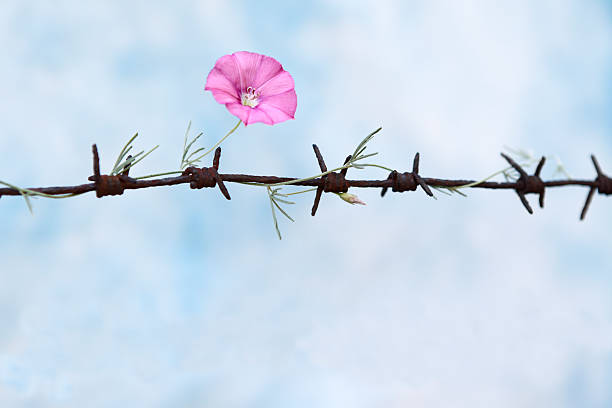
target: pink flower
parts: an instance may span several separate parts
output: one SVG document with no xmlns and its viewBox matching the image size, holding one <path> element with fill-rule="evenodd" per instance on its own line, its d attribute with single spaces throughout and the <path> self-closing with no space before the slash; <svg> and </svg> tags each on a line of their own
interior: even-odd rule
<svg viewBox="0 0 612 408">
<path fill-rule="evenodd" d="M 247 125 L 258 122 L 262 122 L 270 125 L 294 118 L 297 105 L 297 98 L 294 88 L 294 81 L 290 74 L 282 68 L 281 64 L 273 58 L 259 54 L 245 51 L 241 51 L 219 58 L 207 77 L 205 89 L 211 91 L 216 101 L 225 105 L 229 111 L 243 121 Z"/>
</svg>

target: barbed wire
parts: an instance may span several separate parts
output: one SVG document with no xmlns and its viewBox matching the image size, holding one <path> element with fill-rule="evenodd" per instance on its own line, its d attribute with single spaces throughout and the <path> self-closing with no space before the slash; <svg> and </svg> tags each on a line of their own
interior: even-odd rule
<svg viewBox="0 0 612 408">
<path fill-rule="evenodd" d="M 612 195 L 612 179 L 603 172 L 595 156 L 590 156 L 596 171 L 595 180 L 568 179 L 545 181 L 539 176 L 547 158 L 541 158 L 534 173 L 530 176 L 523 167 L 506 154 L 500 154 L 516 172 L 519 176 L 516 180 L 503 182 L 432 178 L 419 175 L 420 154 L 416 153 L 413 162 L 412 171 L 401 172 L 396 170 L 391 171 L 385 180 L 353 180 L 345 178 L 349 167 L 360 167 L 356 165 L 347 166 L 338 171 L 329 171 L 318 147 L 313 144 L 313 149 L 322 174 L 320 177 L 303 179 L 287 177 L 239 174 L 224 174 L 219 172 L 221 148 L 216 148 L 211 167 L 187 167 L 179 176 L 143 180 L 130 177 L 129 170 L 136 161 L 132 156 L 128 156 L 123 165 L 118 165 L 119 159 L 111 174 L 101 174 L 98 150 L 95 143 L 92 147 L 93 159 L 93 175 L 87 179 L 93 182 L 79 185 L 68 186 L 21 188 L 4 183 L 9 187 L 0 188 L 0 196 L 23 196 L 29 204 L 28 195 L 36 195 L 53 198 L 63 198 L 95 191 L 97 197 L 122 195 L 127 190 L 184 184 L 189 184 L 191 189 L 213 188 L 218 187 L 221 193 L 227 200 L 232 199 L 225 183 L 235 183 L 259 185 L 266 185 L 272 200 L 277 189 L 273 191 L 270 187 L 285 185 L 309 186 L 317 188 L 311 212 L 312 217 L 316 214 L 323 193 L 345 194 L 349 188 L 380 188 L 382 197 L 389 191 L 400 193 L 416 190 L 420 187 L 428 196 L 434 196 L 430 188 L 437 189 L 441 188 L 460 193 L 459 189 L 468 188 L 495 189 L 509 189 L 515 191 L 525 209 L 532 215 L 533 210 L 526 196 L 530 194 L 538 194 L 540 207 L 543 208 L 546 188 L 570 186 L 583 186 L 590 188 L 580 215 L 580 220 L 584 219 L 591 203 L 595 191 L 604 195 Z M 350 154 L 344 162 L 346 166 L 354 156 Z M 287 215 L 274 200 L 277 207 L 290 219 Z"/>
</svg>

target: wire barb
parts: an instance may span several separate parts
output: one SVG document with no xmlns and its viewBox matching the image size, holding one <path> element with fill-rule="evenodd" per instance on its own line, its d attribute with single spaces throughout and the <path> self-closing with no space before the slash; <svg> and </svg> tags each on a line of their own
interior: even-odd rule
<svg viewBox="0 0 612 408">
<path fill-rule="evenodd" d="M 540 176 L 541 171 L 547 159 L 543 156 L 540 160 L 535 171 L 534 175 L 528 175 L 523 168 L 512 159 L 504 153 L 500 153 L 503 158 L 518 172 L 520 176 L 516 183 L 518 184 L 515 190 L 523 205 L 530 214 L 533 214 L 533 210 L 526 198 L 526 194 L 534 193 L 539 195 L 539 204 L 542 209 L 544 207 L 545 185 Z"/>
<path fill-rule="evenodd" d="M 429 197 L 433 197 L 432 191 L 419 174 L 419 169 L 420 155 L 417 151 L 413 160 L 413 172 L 408 172 L 400 173 L 394 170 L 390 173 L 387 179 L 391 181 L 391 187 L 393 192 L 415 191 L 419 185 Z M 381 197 L 384 197 L 389 187 L 384 186 L 381 191 Z"/>
<path fill-rule="evenodd" d="M 190 188 L 192 189 L 211 188 L 218 185 L 221 192 L 227 200 L 232 200 L 227 189 L 224 184 L 222 176 L 218 173 L 221 151 L 221 147 L 218 147 L 215 151 L 212 167 L 204 167 L 200 168 L 192 166 L 187 168 L 183 171 L 182 175 L 189 176 Z"/>
<path fill-rule="evenodd" d="M 311 216 L 315 216 L 324 188 L 325 180 L 327 176 L 322 176 L 320 183 L 317 188 L 312 209 L 311 212 Z M 321 172 L 323 173 L 327 172 L 327 168 L 323 158 L 317 145 L 313 143 L 313 149 L 319 165 Z"/>
<path fill-rule="evenodd" d="M 344 168 L 339 172 L 331 172 L 321 177 L 318 184 L 313 205 L 311 212 L 312 217 L 316 214 L 323 191 L 324 192 L 342 193 L 347 192 L 350 186 L 348 182 L 345 178 L 348 168 Z M 325 162 L 317 145 L 313 143 L 313 149 L 322 173 L 326 173 L 328 171 Z M 351 159 L 353 155 L 349 155 L 345 160 L 343 165 L 346 165 Z"/>
<path fill-rule="evenodd" d="M 129 171 L 129 166 L 125 168 L 122 174 L 116 175 L 103 175 L 100 173 L 99 156 L 96 144 L 92 144 L 93 164 L 93 175 L 88 177 L 88 180 L 94 181 L 96 196 L 99 198 L 106 196 L 122 195 L 125 189 L 125 184 L 136 181 L 127 175 Z"/>
<path fill-rule="evenodd" d="M 590 206 L 595 190 L 597 190 L 599 194 L 609 195 L 612 194 L 612 179 L 605 174 L 602 170 L 595 156 L 592 153 L 591 158 L 597 174 L 594 183 L 591 187 L 588 194 L 579 219 L 583 221 Z"/>
<path fill-rule="evenodd" d="M 99 155 L 98 153 L 97 146 L 96 144 L 95 144 L 92 145 L 93 163 L 93 181 L 97 181 L 100 177 Z M 89 179 L 92 180 L 91 176 Z"/>
</svg>

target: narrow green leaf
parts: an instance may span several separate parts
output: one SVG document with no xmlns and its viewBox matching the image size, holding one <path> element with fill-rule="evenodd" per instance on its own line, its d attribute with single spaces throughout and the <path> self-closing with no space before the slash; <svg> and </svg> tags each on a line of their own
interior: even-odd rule
<svg viewBox="0 0 612 408">
<path fill-rule="evenodd" d="M 186 150 L 187 151 L 189 151 L 194 143 L 203 135 L 203 132 L 201 132 L 187 145 Z"/>
<path fill-rule="evenodd" d="M 444 189 L 440 187 L 434 186 L 430 186 L 433 188 L 437 191 L 439 192 L 450 196 L 452 194 L 446 191 L 444 191 Z"/>
<path fill-rule="evenodd" d="M 196 154 L 205 149 L 204 147 L 200 148 L 199 148 L 190 154 L 184 162 L 195 163 L 193 162 L 198 162 L 201 160 L 197 159 L 193 161 L 191 159 L 192 156 Z"/>
<path fill-rule="evenodd" d="M 24 199 L 28 208 L 30 213 L 33 215 L 33 211 L 32 206 L 28 193 L 25 193 L 20 191 L 20 192 Z"/>
<path fill-rule="evenodd" d="M 115 163 L 113 167 L 114 170 L 122 160 L 125 155 L 130 148 L 131 148 L 131 144 L 135 139 L 138 135 L 138 131 L 128 141 L 120 152 Z"/>
<path fill-rule="evenodd" d="M 316 186 L 315 188 L 312 188 L 300 191 L 289 193 L 284 195 L 287 196 L 299 194 L 301 194 L 317 190 Z"/>
<path fill-rule="evenodd" d="M 141 157 L 137 160 L 132 163 L 131 167 L 133 167 L 138 163 L 145 158 L 151 153 L 159 147 L 159 145 L 157 145 L 154 147 Z"/>
<path fill-rule="evenodd" d="M 186 149 L 187 151 L 186 146 L 188 138 L 188 136 L 191 126 L 191 119 L 188 124 L 188 126 L 186 130 L 184 140 L 184 145 L 183 150 L 185 153 Z M 184 158 L 184 153 L 183 156 Z"/>
<path fill-rule="evenodd" d="M 273 203 L 283 215 L 293 222 L 294 222 L 294 219 L 286 213 L 278 203 L 273 199 L 272 201 Z"/>
<path fill-rule="evenodd" d="M 274 208 L 273 201 L 272 197 L 269 194 L 270 205 L 272 213 L 273 220 L 275 229 L 277 233 L 279 240 L 282 240 L 282 238 L 279 227 L 278 228 L 278 223 Z M 269 187 L 268 190 L 269 192 Z"/>
<path fill-rule="evenodd" d="M 378 152 L 374 152 L 366 155 L 359 156 L 354 160 L 350 160 L 353 162 L 362 160 L 366 158 L 374 156 L 378 154 Z"/>
<path fill-rule="evenodd" d="M 279 202 L 286 204 L 293 205 L 291 204 L 295 204 L 295 202 L 290 201 L 279 198 L 276 196 L 275 195 L 274 199 Z"/>
<path fill-rule="evenodd" d="M 450 188 L 451 191 L 460 195 L 464 197 L 468 197 L 468 195 L 460 190 L 455 188 Z"/>
</svg>

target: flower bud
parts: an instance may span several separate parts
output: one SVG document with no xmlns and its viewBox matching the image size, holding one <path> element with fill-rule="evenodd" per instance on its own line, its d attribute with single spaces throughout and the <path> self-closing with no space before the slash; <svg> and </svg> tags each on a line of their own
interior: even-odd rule
<svg viewBox="0 0 612 408">
<path fill-rule="evenodd" d="M 344 192 L 346 193 L 339 193 L 338 196 L 343 200 L 353 205 L 355 204 L 366 205 L 366 203 L 360 200 L 358 196 L 348 193 Z"/>
</svg>

